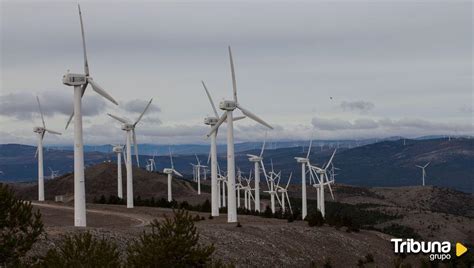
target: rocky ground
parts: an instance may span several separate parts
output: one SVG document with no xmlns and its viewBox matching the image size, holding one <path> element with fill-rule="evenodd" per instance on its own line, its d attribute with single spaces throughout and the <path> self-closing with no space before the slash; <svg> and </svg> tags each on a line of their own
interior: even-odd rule
<svg viewBox="0 0 474 268">
<path fill-rule="evenodd" d="M 309 266 L 311 262 L 322 265 L 328 258 L 335 267 L 354 267 L 359 259 L 363 259 L 368 253 L 373 254 L 376 263 L 382 267 L 391 266 L 395 257 L 393 253 L 390 236 L 374 231 L 346 232 L 344 228 L 339 230 L 328 226 L 316 228 L 308 227 L 306 223 L 298 221 L 289 224 L 286 220 L 270 219 L 253 216 L 238 216 L 242 227 L 227 223 L 225 214 L 210 220 L 207 213 L 195 213 L 206 219 L 196 223 L 203 244 L 214 244 L 216 248 L 214 258 L 238 265 L 245 266 L 272 267 L 286 267 L 296 265 L 300 267 Z M 47 235 L 38 242 L 30 255 L 43 254 L 49 248 L 58 243 L 65 233 L 81 232 L 86 229 L 99 236 L 109 238 L 117 242 L 120 249 L 124 250 L 128 241 L 137 238 L 140 233 L 149 229 L 148 224 L 152 219 L 162 219 L 166 216 L 172 216 L 172 209 L 137 207 L 133 209 L 128 209 L 123 206 L 88 204 L 88 228 L 77 228 L 71 227 L 73 220 L 73 212 L 72 207 L 50 203 L 43 204 L 35 203 L 35 208 L 40 209 L 44 219 Z"/>
</svg>

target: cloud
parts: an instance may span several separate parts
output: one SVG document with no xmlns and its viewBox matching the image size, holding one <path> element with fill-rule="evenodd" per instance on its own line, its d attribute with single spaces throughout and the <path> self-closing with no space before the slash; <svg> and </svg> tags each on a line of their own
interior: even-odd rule
<svg viewBox="0 0 474 268">
<path fill-rule="evenodd" d="M 120 107 L 126 111 L 134 113 L 142 113 L 149 101 L 150 100 L 145 100 L 136 99 L 122 103 L 121 102 Z M 161 110 L 156 104 L 152 102 L 149 107 L 147 113 L 148 114 L 156 113 L 161 112 Z"/>
<path fill-rule="evenodd" d="M 29 92 L 25 92 L 23 91 L 0 96 L 0 116 L 11 117 L 21 120 L 31 120 L 34 118 L 39 118 L 39 110 L 35 95 Z M 70 115 L 73 109 L 73 95 L 60 91 L 46 91 L 39 94 L 39 97 L 43 113 L 46 117 L 58 115 Z M 94 116 L 103 112 L 107 106 L 105 102 L 101 97 L 94 95 L 84 95 L 82 102 L 83 116 Z"/>
<path fill-rule="evenodd" d="M 340 105 L 343 110 L 346 111 L 351 111 L 363 113 L 366 113 L 373 109 L 375 106 L 373 103 L 365 101 L 354 101 L 350 102 L 346 101 L 342 101 Z"/>
<path fill-rule="evenodd" d="M 462 124 L 448 123 L 434 122 L 417 118 L 404 118 L 396 120 L 395 119 L 385 118 L 377 120 L 371 119 L 357 119 L 352 121 L 336 118 L 324 118 L 314 117 L 311 122 L 314 128 L 319 130 L 328 131 L 353 130 L 364 130 L 383 129 L 388 130 L 387 134 L 391 131 L 395 131 L 403 129 L 408 130 L 412 130 L 416 129 L 419 130 L 436 132 L 437 131 L 472 131 L 472 126 L 468 124 Z"/>
</svg>

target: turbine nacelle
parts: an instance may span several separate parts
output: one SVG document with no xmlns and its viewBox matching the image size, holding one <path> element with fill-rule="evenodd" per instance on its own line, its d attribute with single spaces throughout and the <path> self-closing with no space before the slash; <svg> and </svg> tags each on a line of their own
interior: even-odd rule
<svg viewBox="0 0 474 268">
<path fill-rule="evenodd" d="M 309 159 L 308 158 L 296 157 L 295 158 L 298 163 L 308 163 L 309 161 Z"/>
<path fill-rule="evenodd" d="M 259 162 L 263 160 L 263 157 L 261 157 L 254 155 L 248 154 L 246 155 L 250 158 L 248 158 L 250 162 Z"/>
<path fill-rule="evenodd" d="M 70 86 L 81 86 L 86 84 L 87 82 L 87 76 L 83 74 L 79 74 L 67 73 L 63 76 L 62 82 L 63 80 L 63 84 Z"/>
<path fill-rule="evenodd" d="M 229 100 L 225 100 L 221 102 L 220 101 L 219 108 L 222 110 L 228 111 L 232 111 L 236 109 L 237 107 L 237 103 L 234 101 Z"/>
<path fill-rule="evenodd" d="M 212 126 L 216 125 L 219 119 L 220 118 L 214 117 L 206 117 L 204 120 L 204 124 Z"/>
<path fill-rule="evenodd" d="M 122 153 L 123 151 L 123 147 L 121 146 L 114 146 L 113 148 L 113 152 L 116 153 Z"/>
<path fill-rule="evenodd" d="M 163 173 L 168 174 L 173 174 L 173 169 L 169 168 L 165 168 L 164 170 L 163 168 Z"/>
<path fill-rule="evenodd" d="M 44 133 L 46 131 L 45 128 L 41 127 L 34 127 L 33 130 L 33 132 L 40 134 Z"/>
<path fill-rule="evenodd" d="M 125 131 L 131 131 L 135 129 L 133 128 L 135 128 L 133 124 L 126 123 L 122 125 L 121 129 Z"/>
</svg>

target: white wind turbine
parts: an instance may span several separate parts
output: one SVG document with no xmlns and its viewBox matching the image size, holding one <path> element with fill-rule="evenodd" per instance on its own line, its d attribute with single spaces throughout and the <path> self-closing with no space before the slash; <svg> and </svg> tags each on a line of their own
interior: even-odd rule
<svg viewBox="0 0 474 268">
<path fill-rule="evenodd" d="M 251 179 L 252 173 L 251 175 L 251 171 L 250 174 L 248 178 L 245 178 L 247 185 L 243 187 L 243 188 L 245 192 L 245 204 L 246 204 L 245 208 L 249 210 L 253 209 L 252 208 L 251 203 L 253 198 L 253 200 L 255 204 L 255 199 L 253 195 L 252 194 Z"/>
<path fill-rule="evenodd" d="M 333 201 L 334 197 L 331 185 L 335 181 L 329 180 L 328 173 L 328 168 L 331 164 L 337 150 L 335 149 L 330 159 L 326 165 L 322 168 L 309 164 L 310 172 L 311 177 L 313 181 L 313 185 L 317 190 L 317 200 L 318 208 L 324 218 L 325 215 L 325 205 L 324 186 L 327 185 L 330 191 Z M 316 183 L 316 179 L 319 181 Z"/>
<path fill-rule="evenodd" d="M 154 159 L 156 154 L 154 154 L 153 157 L 147 160 L 148 164 L 146 166 L 146 170 L 150 172 L 152 172 L 156 170 L 156 166 L 155 159 Z"/>
<path fill-rule="evenodd" d="M 143 116 L 148 109 L 151 104 L 153 99 L 150 99 L 144 110 L 140 115 L 137 120 L 133 123 L 126 119 L 108 113 L 109 116 L 124 124 L 121 127 L 122 130 L 126 131 L 126 159 L 125 157 L 126 162 L 127 182 L 127 208 L 134 208 L 133 193 L 133 181 L 132 162 L 131 147 L 132 139 L 134 144 L 135 154 L 138 167 L 139 165 L 138 148 L 135 131 L 135 127 L 140 121 Z"/>
<path fill-rule="evenodd" d="M 59 176 L 59 170 L 54 170 L 50 167 L 49 166 L 50 173 L 51 171 L 50 179 L 54 179 Z"/>
<path fill-rule="evenodd" d="M 231 223 L 237 222 L 236 192 L 235 191 L 235 161 L 234 148 L 233 111 L 238 108 L 243 114 L 261 124 L 271 129 L 274 129 L 270 125 L 248 110 L 244 108 L 238 103 L 237 94 L 237 88 L 234 67 L 231 50 L 230 46 L 228 46 L 233 86 L 233 100 L 223 100 L 218 107 L 226 112 L 221 116 L 216 124 L 212 128 L 207 137 L 211 136 L 226 119 L 227 121 L 227 178 L 228 200 L 227 212 L 228 216 L 228 222 Z"/>
<path fill-rule="evenodd" d="M 277 199 L 279 204 L 281 204 L 277 191 L 277 186 L 279 183 L 281 176 L 281 171 L 277 173 L 275 172 L 273 168 L 273 163 L 271 159 L 271 170 L 268 174 L 264 173 L 266 178 L 267 184 L 269 191 L 263 191 L 267 193 L 271 196 L 270 197 L 271 210 L 273 214 L 277 212 L 276 211 L 275 196 Z"/>
<path fill-rule="evenodd" d="M 126 157 L 124 153 L 124 146 L 122 145 L 115 145 L 113 148 L 113 152 L 117 154 L 117 194 L 118 198 L 123 199 L 122 177 L 122 162 L 121 164 L 122 154 L 126 162 Z"/>
<path fill-rule="evenodd" d="M 219 216 L 219 208 L 222 206 L 220 196 L 220 187 L 222 180 L 218 175 L 217 149 L 217 141 L 218 125 L 216 130 L 210 134 L 210 149 L 211 171 L 211 216 Z M 205 81 L 201 81 L 206 94 L 208 98 L 212 108 L 215 116 L 207 116 L 204 120 L 204 124 L 211 126 L 211 130 L 218 122 L 220 117 L 215 106 L 212 98 L 204 82 Z M 240 117 L 235 117 L 233 121 L 237 121 L 246 117 L 242 116 Z M 225 191 L 223 191 L 224 197 L 225 195 Z M 224 205 L 225 207 L 225 200 Z M 224 183 L 221 184 L 224 185 Z"/>
<path fill-rule="evenodd" d="M 166 174 L 167 174 L 167 179 L 168 197 L 168 202 L 172 202 L 172 178 L 173 174 L 174 174 L 180 177 L 183 177 L 183 175 L 174 169 L 173 157 L 172 156 L 171 150 L 169 150 L 171 168 L 166 168 L 162 171 Z"/>
<path fill-rule="evenodd" d="M 287 200 L 289 209 L 291 213 L 293 213 L 290 200 L 288 194 L 288 188 L 292 177 L 292 173 L 291 172 L 286 185 L 284 188 L 278 185 L 276 187 L 278 192 L 281 193 L 281 203 L 282 213 L 285 213 L 286 209 L 285 199 Z"/>
<path fill-rule="evenodd" d="M 254 182 L 255 186 L 254 185 L 255 195 L 255 211 L 260 211 L 260 165 L 261 165 L 263 169 L 263 154 L 265 149 L 266 137 L 262 145 L 261 151 L 259 156 L 248 154 L 247 154 L 249 161 L 254 163 L 254 170 L 255 178 Z"/>
<path fill-rule="evenodd" d="M 42 111 L 40 102 L 38 97 L 36 97 L 41 117 L 42 123 L 42 127 L 35 127 L 33 128 L 33 132 L 37 133 L 38 139 L 38 144 L 37 149 L 35 155 L 38 159 L 38 201 L 44 201 L 44 176 L 43 153 L 43 140 L 46 132 L 48 132 L 52 134 L 61 135 L 61 133 L 48 129 L 46 127 L 43 114 Z"/>
<path fill-rule="evenodd" d="M 197 155 L 195 154 L 196 159 L 197 161 L 197 165 L 193 165 L 195 172 L 195 177 L 198 187 L 198 195 L 202 194 L 201 193 L 201 169 L 205 168 L 208 166 L 201 165 L 201 163 Z"/>
<path fill-rule="evenodd" d="M 69 119 L 66 127 L 66 129 L 74 116 L 74 214 L 75 226 L 80 227 L 86 227 L 86 208 L 85 191 L 84 168 L 83 130 L 82 123 L 82 103 L 81 99 L 84 94 L 88 84 L 90 84 L 95 92 L 117 105 L 119 104 L 101 87 L 93 80 L 89 73 L 85 42 L 84 31 L 80 7 L 78 5 L 81 28 L 84 59 L 84 74 L 75 74 L 67 72 L 62 79 L 63 84 L 74 87 L 74 110 Z"/>
<path fill-rule="evenodd" d="M 423 166 L 416 165 L 416 167 L 421 168 L 422 170 L 422 185 L 425 186 L 425 182 L 426 172 L 425 170 L 427 166 L 430 166 L 428 165 L 432 162 L 431 161 L 429 162 Z"/>
<path fill-rule="evenodd" d="M 296 161 L 301 164 L 301 171 L 302 175 L 301 179 L 302 187 L 302 220 L 303 218 L 304 220 L 307 215 L 307 194 L 306 183 L 307 185 L 306 178 L 306 168 L 309 164 L 309 158 L 312 146 L 312 141 L 311 139 L 310 143 L 306 157 L 306 158 L 299 157 L 295 157 Z"/>
</svg>

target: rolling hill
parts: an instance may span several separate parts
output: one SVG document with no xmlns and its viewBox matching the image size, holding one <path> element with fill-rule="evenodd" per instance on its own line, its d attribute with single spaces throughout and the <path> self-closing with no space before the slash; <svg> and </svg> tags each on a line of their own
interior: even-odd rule
<svg viewBox="0 0 474 268">
<path fill-rule="evenodd" d="M 426 184 L 447 187 L 466 192 L 474 192 L 472 184 L 474 180 L 474 140 L 465 138 L 457 138 L 450 141 L 441 139 L 406 140 L 405 146 L 403 140 L 397 140 L 385 141 L 352 148 L 338 148 L 334 161 L 335 166 L 340 169 L 336 178 L 338 183 L 362 186 L 374 186 L 387 187 L 417 185 L 421 185 L 421 170 L 414 166 L 431 162 L 427 170 Z M 37 165 L 34 156 L 35 147 L 22 145 L 0 145 L 0 169 L 5 173 L 0 176 L 0 180 L 7 181 L 31 181 L 36 179 Z M 270 169 L 271 159 L 276 170 L 283 170 L 283 182 L 291 171 L 294 175 L 291 183 L 299 183 L 300 167 L 293 158 L 297 156 L 303 156 L 307 154 L 303 147 L 285 148 L 265 150 L 264 157 L 266 169 Z M 45 166 L 60 170 L 61 174 L 72 172 L 73 162 L 73 151 L 62 151 L 50 150 L 45 152 Z M 312 163 L 321 166 L 328 160 L 334 149 L 328 146 L 322 147 L 317 146 L 312 149 L 310 157 Z M 192 171 L 190 163 L 196 163 L 195 155 L 174 155 L 175 167 L 190 178 Z M 85 152 L 86 165 L 92 165 L 104 162 L 115 162 L 116 155 L 97 152 Z M 246 153 L 259 154 L 261 150 L 257 148 L 236 153 L 236 165 L 244 172 L 250 171 L 253 167 L 247 160 Z M 170 166 L 169 156 L 156 156 L 155 160 L 159 171 Z M 219 164 L 222 170 L 226 169 L 226 155 L 221 152 L 218 156 Z M 140 155 L 140 161 L 142 166 L 150 156 Z M 202 162 L 206 163 L 208 155 L 198 155 Z"/>
</svg>

